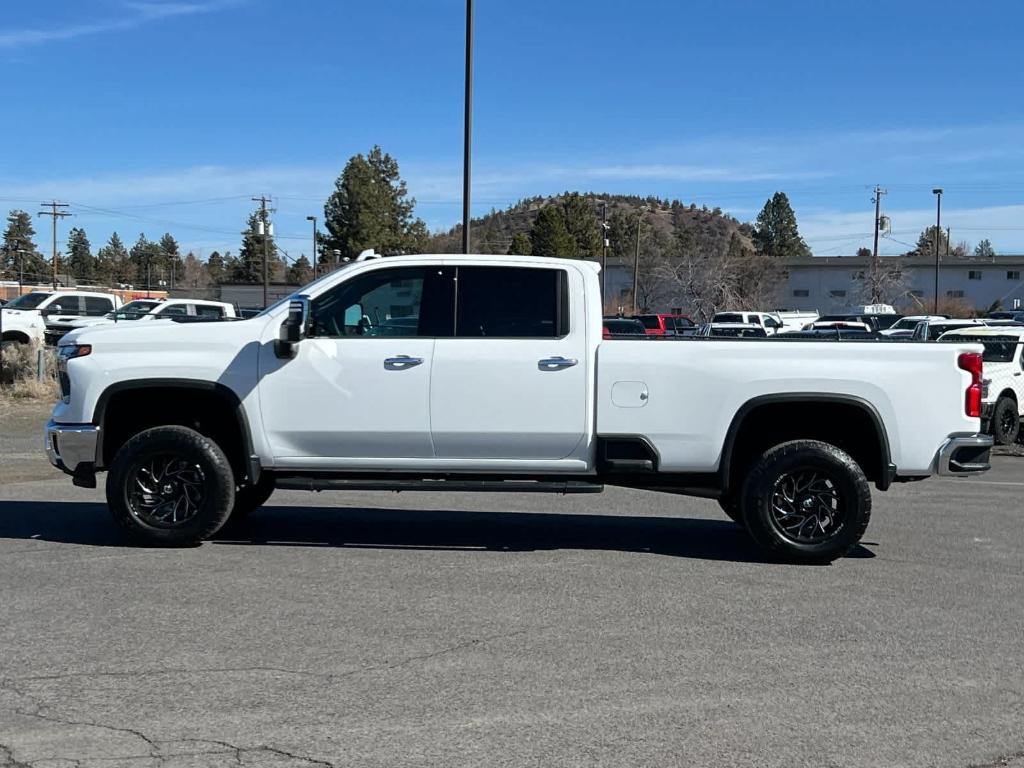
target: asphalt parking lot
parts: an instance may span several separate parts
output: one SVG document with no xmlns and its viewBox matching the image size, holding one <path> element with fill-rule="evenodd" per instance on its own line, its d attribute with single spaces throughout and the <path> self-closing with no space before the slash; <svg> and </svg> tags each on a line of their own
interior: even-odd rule
<svg viewBox="0 0 1024 768">
<path fill-rule="evenodd" d="M 712 502 L 615 489 L 594 497 L 280 492 L 245 525 L 195 549 L 165 550 L 127 548 L 111 524 L 98 492 L 75 489 L 63 478 L 0 484 L 0 765 L 43 768 L 106 766 L 628 766 L 1024 766 L 1024 545 L 1021 460 L 1002 456 L 984 479 L 958 481 L 935 479 L 876 495 L 873 521 L 861 550 L 827 568 L 767 564 Z"/>
</svg>

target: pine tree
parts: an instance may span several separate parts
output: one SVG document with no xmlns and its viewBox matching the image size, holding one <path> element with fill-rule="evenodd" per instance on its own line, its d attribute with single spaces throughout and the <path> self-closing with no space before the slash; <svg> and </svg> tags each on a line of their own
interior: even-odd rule
<svg viewBox="0 0 1024 768">
<path fill-rule="evenodd" d="M 924 230 L 919 237 L 917 243 L 915 250 L 910 253 L 917 255 L 934 257 L 936 244 L 936 229 L 938 232 L 938 252 L 941 257 L 945 255 L 948 245 L 947 235 L 944 229 L 931 225 Z"/>
<path fill-rule="evenodd" d="M 183 269 L 183 264 L 178 243 L 170 233 L 165 233 L 161 238 L 158 244 L 162 256 L 163 266 L 169 274 L 170 280 L 170 286 L 173 287 L 176 279 L 181 276 Z"/>
<path fill-rule="evenodd" d="M 48 262 L 39 252 L 33 238 L 35 234 L 30 214 L 20 210 L 11 210 L 7 218 L 7 227 L 4 234 L 2 249 L 2 266 L 15 280 L 21 274 L 27 282 L 48 282 L 50 273 Z"/>
<path fill-rule="evenodd" d="M 985 238 L 978 243 L 974 250 L 974 256 L 981 258 L 993 258 L 996 254 L 994 249 L 989 239 Z"/>
<path fill-rule="evenodd" d="M 135 279 L 136 271 L 135 265 L 131 263 L 128 252 L 116 231 L 114 231 L 109 239 L 107 244 L 98 250 L 96 261 L 96 275 L 98 281 L 111 286 L 133 283 Z"/>
<path fill-rule="evenodd" d="M 130 280 L 133 284 L 149 288 L 153 285 L 158 285 L 166 265 L 165 256 L 158 243 L 149 240 L 144 233 L 140 233 L 136 242 L 129 251 L 129 259 L 134 268 L 134 274 Z"/>
<path fill-rule="evenodd" d="M 601 233 L 595 210 L 583 195 L 576 193 L 566 194 L 563 203 L 563 212 L 566 228 L 573 241 L 573 250 L 563 255 L 579 258 L 596 259 L 600 257 L 602 249 Z"/>
<path fill-rule="evenodd" d="M 326 232 L 321 239 L 321 260 L 334 263 L 333 251 L 338 249 L 342 258 L 354 258 L 363 250 L 370 248 L 384 254 L 412 253 L 422 250 L 427 237 L 426 225 L 413 215 L 416 200 L 408 198 L 406 183 L 401 179 L 397 162 L 376 145 L 367 156 L 360 154 L 350 158 L 335 184 L 335 190 L 325 204 L 324 217 Z"/>
<path fill-rule="evenodd" d="M 91 246 L 83 228 L 73 227 L 69 233 L 66 253 L 65 266 L 68 272 L 72 274 L 78 281 L 87 282 L 93 282 L 96 278 L 96 261 L 91 252 Z"/>
<path fill-rule="evenodd" d="M 777 191 L 766 203 L 756 220 L 753 236 L 754 243 L 759 253 L 775 258 L 788 258 L 811 255 L 809 249 L 799 234 L 796 217 L 785 193 Z"/>
<path fill-rule="evenodd" d="M 531 249 L 533 256 L 546 256 L 563 257 L 574 254 L 576 244 L 566 227 L 563 213 L 556 205 L 547 205 L 540 211 L 530 233 Z"/>
<path fill-rule="evenodd" d="M 856 256 L 859 258 L 872 258 L 873 254 L 872 250 L 865 247 L 860 247 L 856 252 Z"/>
<path fill-rule="evenodd" d="M 532 255 L 532 244 L 529 235 L 521 232 L 514 235 L 511 242 L 508 252 L 509 255 Z"/>
<path fill-rule="evenodd" d="M 286 280 L 289 284 L 298 285 L 304 285 L 312 280 L 312 265 L 303 253 L 287 270 Z"/>
<path fill-rule="evenodd" d="M 225 273 L 224 259 L 218 251 L 214 250 L 208 259 L 206 266 L 207 273 L 212 283 L 219 284 L 223 281 Z"/>
</svg>

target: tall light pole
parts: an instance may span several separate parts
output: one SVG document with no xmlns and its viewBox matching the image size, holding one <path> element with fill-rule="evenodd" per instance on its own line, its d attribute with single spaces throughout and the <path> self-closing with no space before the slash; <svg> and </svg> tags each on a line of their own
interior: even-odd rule
<svg viewBox="0 0 1024 768">
<path fill-rule="evenodd" d="M 317 216 L 307 216 L 306 220 L 312 222 L 312 244 L 313 242 L 312 259 L 313 264 L 312 267 L 313 271 L 312 276 L 315 281 L 317 274 L 317 239 Z"/>
<path fill-rule="evenodd" d="M 602 230 L 602 245 L 601 278 L 602 310 L 602 314 L 607 301 L 606 294 L 607 272 L 607 253 L 609 242 L 609 225 L 607 219 L 607 201 L 601 201 L 602 220 L 601 224 Z"/>
<path fill-rule="evenodd" d="M 934 278 L 934 314 L 938 315 L 939 303 L 939 241 L 941 230 L 941 200 L 943 192 L 943 188 L 933 188 L 932 193 L 936 195 L 937 208 L 936 209 L 936 224 L 934 234 L 934 247 L 935 255 Z"/>
<path fill-rule="evenodd" d="M 639 273 L 640 237 L 641 225 L 644 212 L 647 210 L 646 206 L 642 206 L 638 214 L 637 225 L 637 232 L 635 256 L 634 260 L 632 300 L 632 312 L 635 316 L 637 312 L 638 277 Z"/>
<path fill-rule="evenodd" d="M 466 0 L 465 78 L 464 113 L 464 146 L 463 213 L 462 248 L 463 253 L 470 253 L 470 242 L 471 146 L 472 111 L 473 40 L 473 0 Z"/>
<path fill-rule="evenodd" d="M 876 184 L 874 191 L 873 201 L 875 205 L 875 219 L 873 249 L 871 271 L 872 276 L 871 287 L 871 303 L 875 304 L 881 301 L 878 288 L 879 258 L 879 231 L 881 227 L 881 215 L 880 210 L 881 196 L 888 193 Z"/>
</svg>

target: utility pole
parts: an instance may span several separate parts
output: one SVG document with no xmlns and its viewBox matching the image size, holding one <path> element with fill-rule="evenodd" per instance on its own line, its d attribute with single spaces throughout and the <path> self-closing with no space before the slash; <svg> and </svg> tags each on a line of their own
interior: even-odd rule
<svg viewBox="0 0 1024 768">
<path fill-rule="evenodd" d="M 312 251 L 312 276 L 313 280 L 316 280 L 317 274 L 317 264 L 318 260 L 317 253 L 317 216 L 307 216 L 306 220 L 312 222 L 312 242 L 313 246 Z"/>
<path fill-rule="evenodd" d="M 939 302 L 939 240 L 941 231 L 941 200 L 943 192 L 943 188 L 935 188 L 931 191 L 936 195 L 937 206 L 936 211 L 936 224 L 934 232 L 934 251 L 935 255 L 934 276 L 934 314 L 938 316 Z"/>
<path fill-rule="evenodd" d="M 69 204 L 63 204 L 59 203 L 54 200 L 49 203 L 42 203 L 41 206 L 48 207 L 52 210 L 46 211 L 40 211 L 37 215 L 43 216 L 43 215 L 52 217 L 52 258 L 53 280 L 53 289 L 57 290 L 58 276 L 57 231 L 57 223 L 59 218 L 63 218 L 72 215 L 68 212 L 58 211 L 58 208 L 67 208 Z"/>
<path fill-rule="evenodd" d="M 463 200 L 463 224 L 462 239 L 463 253 L 470 253 L 471 165 L 472 92 L 473 62 L 473 0 L 466 0 L 465 76 L 464 115 L 464 157 Z"/>
<path fill-rule="evenodd" d="M 608 234 L 609 226 L 607 220 L 607 201 L 601 201 L 602 217 L 602 249 L 601 274 L 602 314 L 604 311 L 604 306 L 606 302 L 607 262 L 607 253 L 609 241 Z"/>
<path fill-rule="evenodd" d="M 260 202 L 260 218 L 262 223 L 263 249 L 263 307 L 265 308 L 270 305 L 268 299 L 269 293 L 269 255 L 268 242 L 270 226 L 267 214 L 267 209 L 266 205 L 269 200 L 268 196 L 262 195 L 257 198 L 251 198 L 253 201 Z"/>
<path fill-rule="evenodd" d="M 881 219 L 880 208 L 881 196 L 888 192 L 882 189 L 877 184 L 874 189 L 874 196 L 872 200 L 875 204 L 875 217 L 874 236 L 873 253 L 871 269 L 872 278 L 871 283 L 871 303 L 875 304 L 880 302 L 878 286 L 879 262 L 879 233 L 881 226 Z"/>
</svg>

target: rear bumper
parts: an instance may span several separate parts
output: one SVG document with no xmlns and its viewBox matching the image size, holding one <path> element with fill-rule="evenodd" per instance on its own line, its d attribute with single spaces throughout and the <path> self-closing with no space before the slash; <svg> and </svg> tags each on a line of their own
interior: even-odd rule
<svg viewBox="0 0 1024 768">
<path fill-rule="evenodd" d="M 959 476 L 987 471 L 990 467 L 990 452 L 994 442 L 992 436 L 981 434 L 956 435 L 949 438 L 943 445 L 938 454 L 937 467 L 937 474 L 944 476 Z"/>
<path fill-rule="evenodd" d="M 59 424 L 51 420 L 46 426 L 44 443 L 47 455 L 51 464 L 69 474 L 78 476 L 94 473 L 99 433 L 99 427 L 88 424 Z"/>
</svg>

